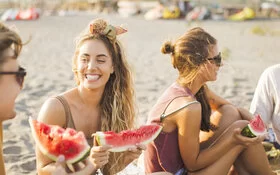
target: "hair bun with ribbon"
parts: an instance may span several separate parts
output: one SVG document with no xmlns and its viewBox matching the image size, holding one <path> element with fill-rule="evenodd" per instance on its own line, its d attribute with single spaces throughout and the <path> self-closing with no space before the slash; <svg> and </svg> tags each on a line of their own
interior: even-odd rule
<svg viewBox="0 0 280 175">
<path fill-rule="evenodd" d="M 116 36 L 127 32 L 127 30 L 119 26 L 115 26 L 108 24 L 107 23 L 107 22 L 102 19 L 98 19 L 89 24 L 91 25 L 89 27 L 89 32 L 94 35 L 104 35 L 110 39 L 111 41 L 115 41 L 116 40 Z"/>
</svg>

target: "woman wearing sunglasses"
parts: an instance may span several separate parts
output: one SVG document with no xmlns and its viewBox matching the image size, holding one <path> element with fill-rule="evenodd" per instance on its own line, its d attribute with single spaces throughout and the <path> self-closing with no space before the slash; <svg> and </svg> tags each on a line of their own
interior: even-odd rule
<svg viewBox="0 0 280 175">
<path fill-rule="evenodd" d="M 260 175 L 269 175 L 274 173 L 271 170 L 264 150 L 261 143 L 263 137 L 248 138 L 241 135 L 241 129 L 247 125 L 249 120 L 252 116 L 248 111 L 234 106 L 224 99 L 215 94 L 205 83 L 216 80 L 219 69 L 222 64 L 221 55 L 218 50 L 217 40 L 201 28 L 193 28 L 183 35 L 173 44 L 169 42 L 164 43 L 162 47 L 162 53 L 171 55 L 172 65 L 179 72 L 178 77 L 174 83 L 164 92 L 150 112 L 149 116 L 148 123 L 158 123 L 163 126 L 163 130 L 155 140 L 147 146 L 145 153 L 145 169 L 146 173 L 165 171 L 176 175 L 183 174 L 221 175 L 230 174 L 236 172 L 241 175 L 249 174 Z M 234 170 L 232 168 L 234 164 Z"/>
<path fill-rule="evenodd" d="M 0 123 L 0 151 L 0 174 L 5 175 L 5 171 L 3 158 L 2 147 L 2 122 L 13 118 L 17 115 L 14 109 L 15 103 L 16 98 L 22 89 L 24 78 L 26 74 L 25 69 L 19 66 L 17 59 L 20 53 L 22 47 L 22 43 L 21 39 L 18 34 L 11 30 L 7 27 L 0 22 Z"/>
</svg>

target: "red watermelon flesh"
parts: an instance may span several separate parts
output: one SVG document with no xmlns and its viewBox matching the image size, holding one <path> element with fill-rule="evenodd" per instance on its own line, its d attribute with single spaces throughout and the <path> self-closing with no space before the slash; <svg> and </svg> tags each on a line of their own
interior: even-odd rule
<svg viewBox="0 0 280 175">
<path fill-rule="evenodd" d="M 249 126 L 253 131 L 258 133 L 262 133 L 266 132 L 266 128 L 264 123 L 261 118 L 260 115 L 257 115 L 255 118 L 250 121 Z"/>
<path fill-rule="evenodd" d="M 250 119 L 250 123 L 244 128 L 243 129 L 241 132 L 242 135 L 250 137 L 257 137 L 255 136 L 263 135 L 267 133 L 265 124 L 264 123 L 260 116 L 261 115 L 256 115 L 251 121 Z"/>
<path fill-rule="evenodd" d="M 59 155 L 64 155 L 66 164 L 72 164 L 80 161 L 85 158 L 88 153 L 90 148 L 84 135 L 82 132 L 78 132 L 71 128 L 63 129 L 62 127 L 55 125 L 49 125 L 30 118 L 29 121 L 31 128 L 32 134 L 34 138 L 36 143 L 43 154 L 44 154 L 54 161 L 56 161 Z"/>
<path fill-rule="evenodd" d="M 94 135 L 99 145 L 109 145 L 113 147 L 109 150 L 112 152 L 120 152 L 125 151 L 129 148 L 136 145 L 137 144 L 147 144 L 154 140 L 158 135 L 162 129 L 162 126 L 156 124 L 152 124 L 150 125 L 144 125 L 137 129 L 133 130 L 129 130 L 121 131 L 120 133 L 116 133 L 112 131 L 102 132 L 96 132 Z"/>
</svg>

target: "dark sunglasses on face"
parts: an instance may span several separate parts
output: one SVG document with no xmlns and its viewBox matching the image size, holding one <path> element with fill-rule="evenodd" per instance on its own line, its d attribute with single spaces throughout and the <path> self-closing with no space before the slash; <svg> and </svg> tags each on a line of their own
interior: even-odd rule
<svg viewBox="0 0 280 175">
<path fill-rule="evenodd" d="M 23 86 L 24 79 L 26 75 L 27 74 L 25 69 L 23 67 L 19 67 L 19 70 L 17 71 L 11 72 L 13 71 L 9 72 L 8 71 L 6 72 L 0 72 L 0 75 L 14 75 L 12 74 L 16 75 L 16 80 L 20 87 L 22 88 Z"/>
<path fill-rule="evenodd" d="M 219 54 L 216 56 L 212 58 L 207 58 L 207 60 L 211 60 L 209 61 L 213 60 L 216 66 L 220 67 L 221 65 L 222 59 L 220 51 Z"/>
</svg>

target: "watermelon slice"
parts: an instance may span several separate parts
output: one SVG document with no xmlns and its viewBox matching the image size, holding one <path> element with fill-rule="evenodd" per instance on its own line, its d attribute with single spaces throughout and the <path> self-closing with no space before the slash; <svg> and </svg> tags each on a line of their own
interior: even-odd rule
<svg viewBox="0 0 280 175">
<path fill-rule="evenodd" d="M 267 132 L 265 125 L 260 116 L 261 115 L 256 115 L 254 119 L 250 120 L 250 123 L 244 128 L 243 129 L 241 132 L 242 135 L 245 136 L 252 138 L 257 136 L 266 134 Z"/>
<path fill-rule="evenodd" d="M 58 155 L 64 155 L 65 161 L 67 165 L 76 163 L 86 158 L 89 152 L 90 148 L 83 132 L 78 132 L 71 128 L 63 129 L 62 127 L 55 125 L 49 125 L 38 121 L 31 118 L 28 119 L 30 124 L 33 137 L 41 152 L 47 156 L 54 161 L 57 161 Z"/>
<path fill-rule="evenodd" d="M 116 133 L 112 131 L 102 132 L 97 132 L 94 134 L 95 138 L 99 145 L 103 146 L 106 145 L 112 146 L 112 148 L 108 151 L 115 152 L 121 152 L 125 151 L 129 148 L 136 145 L 137 144 L 147 144 L 154 140 L 162 130 L 162 126 L 155 124 L 152 124 L 148 125 L 144 125 L 137 129 L 133 130 L 129 130 L 121 131 L 120 133 Z"/>
</svg>

